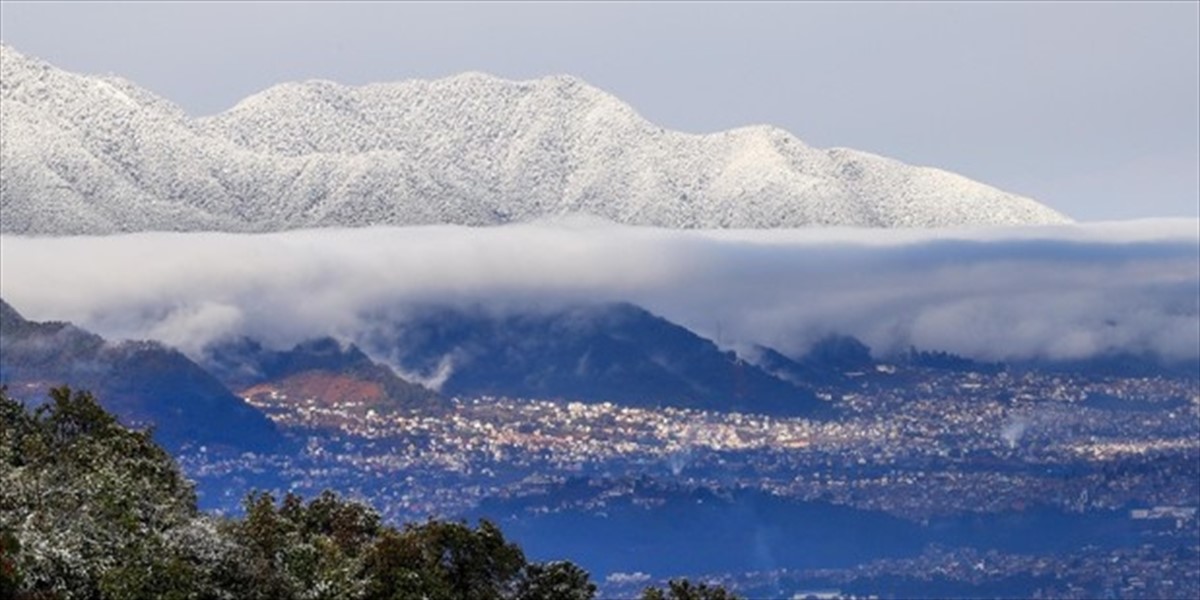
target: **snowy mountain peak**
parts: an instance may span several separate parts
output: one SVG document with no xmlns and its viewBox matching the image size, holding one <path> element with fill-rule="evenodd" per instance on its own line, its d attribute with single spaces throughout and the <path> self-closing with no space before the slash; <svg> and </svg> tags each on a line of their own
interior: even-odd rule
<svg viewBox="0 0 1200 600">
<path fill-rule="evenodd" d="M 516 82 L 475 71 L 441 79 L 348 86 L 322 79 L 282 84 L 264 90 L 211 117 L 192 119 L 171 103 L 121 78 L 76 76 L 3 46 L 0 184 L 1 232 L 52 234 L 161 230 L 270 231 L 304 227 L 444 223 L 486 225 L 583 212 L 623 223 L 681 228 L 830 226 L 909 227 L 1064 222 L 1066 217 L 1037 203 L 937 169 L 920 168 L 854 150 L 812 148 L 782 129 L 762 124 L 704 136 L 668 131 L 645 120 L 629 105 L 573 76 L 558 75 Z"/>
<path fill-rule="evenodd" d="M 18 87 L 27 80 L 40 78 L 39 72 L 49 72 L 54 68 L 47 63 L 25 55 L 19 52 L 9 45 L 0 42 L 0 88 L 7 97 L 10 90 Z"/>
<path fill-rule="evenodd" d="M 14 63 L 21 62 L 38 62 L 45 63 L 27 56 L 17 50 L 12 46 L 0 40 L 0 62 L 10 62 Z"/>
</svg>

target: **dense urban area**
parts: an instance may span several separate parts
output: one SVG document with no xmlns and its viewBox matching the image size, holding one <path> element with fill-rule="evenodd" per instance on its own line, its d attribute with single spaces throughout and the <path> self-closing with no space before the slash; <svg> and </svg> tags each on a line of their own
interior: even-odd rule
<svg viewBox="0 0 1200 600">
<path fill-rule="evenodd" d="M 314 397 L 293 397 L 264 385 L 247 392 L 247 399 L 305 445 L 301 454 L 219 456 L 202 448 L 180 459 L 187 473 L 201 481 L 268 482 L 308 495 L 333 487 L 369 501 L 393 521 L 472 514 L 478 510 L 506 510 L 513 521 L 601 515 L 619 527 L 628 509 L 652 514 L 698 494 L 733 505 L 748 493 L 797 506 L 841 507 L 927 529 L 976 526 L 984 531 L 947 544 L 934 534 L 922 548 L 834 567 L 795 568 L 776 559 L 776 567 L 715 572 L 600 572 L 606 594 L 632 594 L 647 582 L 679 575 L 706 577 L 753 596 L 905 596 L 921 590 L 967 595 L 984 588 L 1048 597 L 1200 597 L 1200 393 L 1195 379 L 1170 377 L 1119 378 L 1030 371 L 958 371 L 878 366 L 873 372 L 852 374 L 849 383 L 820 390 L 818 396 L 835 408 L 828 417 L 793 418 L 666 408 L 629 408 L 613 404 L 496 397 L 455 398 L 439 411 L 387 411 L 366 403 L 331 404 Z M 1011 541 L 1006 548 L 987 547 L 993 534 L 1042 527 L 1038 523 L 1087 524 L 1087 529 L 1120 532 L 1042 546 Z M 203 498 L 210 507 L 232 508 L 240 498 Z M 1027 522 L 1009 523 L 1013 515 L 1030 515 Z"/>
</svg>

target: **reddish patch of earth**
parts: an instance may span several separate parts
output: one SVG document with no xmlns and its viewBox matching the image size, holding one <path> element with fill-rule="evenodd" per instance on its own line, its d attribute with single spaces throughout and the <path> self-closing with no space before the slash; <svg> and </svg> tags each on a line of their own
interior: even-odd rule
<svg viewBox="0 0 1200 600">
<path fill-rule="evenodd" d="M 314 399 L 322 404 L 335 405 L 351 402 L 377 403 L 386 400 L 385 391 L 380 384 L 346 375 L 322 371 L 307 371 L 277 380 L 256 385 L 242 391 L 240 395 L 249 398 L 274 392 L 291 399 Z"/>
</svg>

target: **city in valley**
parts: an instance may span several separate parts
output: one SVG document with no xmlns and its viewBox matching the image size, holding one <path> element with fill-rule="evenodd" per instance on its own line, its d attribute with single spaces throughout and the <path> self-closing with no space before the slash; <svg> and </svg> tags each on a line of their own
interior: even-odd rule
<svg viewBox="0 0 1200 600">
<path fill-rule="evenodd" d="M 534 552 L 570 548 L 602 577 L 611 594 L 634 593 L 649 581 L 684 575 L 721 581 L 753 595 L 809 592 L 869 596 L 941 590 L 948 594 L 1040 595 L 1047 597 L 1186 597 L 1200 591 L 1200 397 L 1195 379 L 1183 377 L 1122 377 L 1016 370 L 945 370 L 877 364 L 870 372 L 850 373 L 846 383 L 820 390 L 817 395 L 836 409 L 823 418 L 782 417 L 673 408 L 631 408 L 607 402 L 484 397 L 454 398 L 436 412 L 389 409 L 372 402 L 329 402 L 305 392 L 305 386 L 260 386 L 247 390 L 246 398 L 305 446 L 299 455 L 216 456 L 200 449 L 181 458 L 182 466 L 207 489 L 241 489 L 251 483 L 310 495 L 327 488 L 343 490 L 380 508 L 387 518 L 404 521 L 436 516 L 492 515 Z M 740 539 L 722 539 L 722 519 L 759 533 L 748 558 Z M 685 528 L 669 537 L 646 535 L 657 521 Z M 204 497 L 209 506 L 233 509 L 240 496 Z M 838 536 L 857 539 L 851 549 Z"/>
</svg>

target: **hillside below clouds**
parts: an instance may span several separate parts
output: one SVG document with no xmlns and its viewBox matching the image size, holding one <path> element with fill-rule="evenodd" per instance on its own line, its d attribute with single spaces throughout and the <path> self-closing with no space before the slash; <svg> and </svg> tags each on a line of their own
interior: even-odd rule
<svg viewBox="0 0 1200 600">
<path fill-rule="evenodd" d="M 275 231 L 309 227 L 432 224 L 492 225 L 571 213 L 588 213 L 621 223 L 676 228 L 766 228 L 820 225 L 911 227 L 1065 222 L 1066 217 L 1038 203 L 937 169 L 917 167 L 854 150 L 812 148 L 780 129 L 760 125 L 702 136 L 668 131 L 641 118 L 629 105 L 577 79 L 559 76 L 515 83 L 475 72 L 433 81 L 409 81 L 353 87 L 322 81 L 283 84 L 264 91 L 213 117 L 191 118 L 169 102 L 123 79 L 72 74 L 0 45 L 0 232 L 33 234 L 96 234 L 156 230 Z"/>
<path fill-rule="evenodd" d="M 153 425 L 156 440 L 173 451 L 204 445 L 244 451 L 272 451 L 281 448 L 285 442 L 270 420 L 229 391 L 215 378 L 180 352 L 156 342 L 138 341 L 109 342 L 100 336 L 65 322 L 36 322 L 28 320 L 0 298 L 0 386 L 6 387 L 11 397 L 36 405 L 52 386 L 67 385 L 97 393 L 103 404 L 126 424 L 138 427 Z"/>
</svg>

